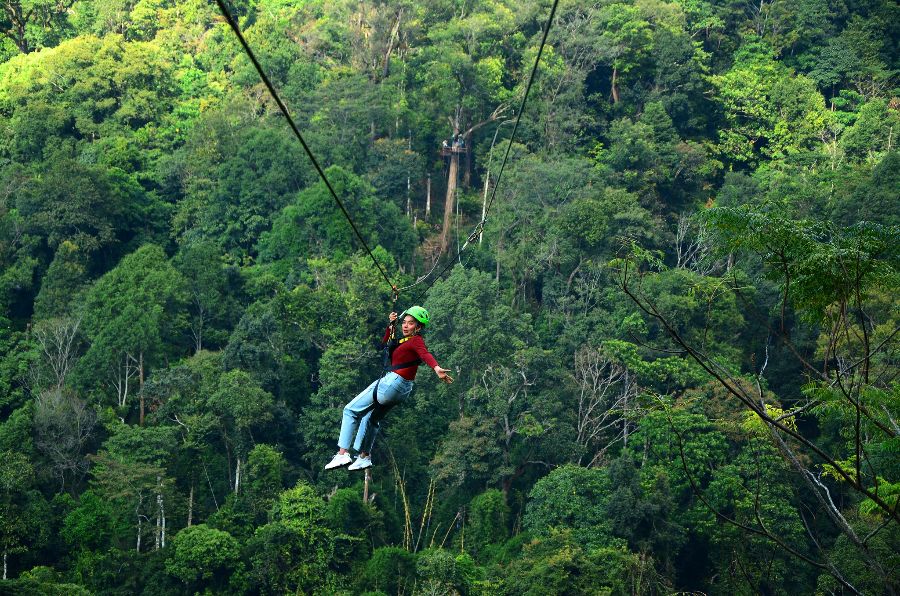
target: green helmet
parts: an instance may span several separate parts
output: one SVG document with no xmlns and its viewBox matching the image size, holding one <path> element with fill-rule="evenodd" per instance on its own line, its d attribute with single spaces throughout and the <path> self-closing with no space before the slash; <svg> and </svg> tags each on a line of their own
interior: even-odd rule
<svg viewBox="0 0 900 596">
<path fill-rule="evenodd" d="M 404 311 L 404 314 L 407 314 L 411 316 L 421 323 L 423 327 L 428 327 L 430 320 L 430 316 L 427 310 L 420 306 L 413 306 Z"/>
</svg>

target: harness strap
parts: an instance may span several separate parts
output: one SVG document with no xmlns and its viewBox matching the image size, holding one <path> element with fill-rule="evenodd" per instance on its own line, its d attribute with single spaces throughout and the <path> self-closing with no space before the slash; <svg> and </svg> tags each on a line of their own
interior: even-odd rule
<svg viewBox="0 0 900 596">
<path fill-rule="evenodd" d="M 415 358 L 417 359 L 402 363 L 391 366 L 386 372 L 395 372 L 399 370 L 411 367 L 422 363 L 422 360 L 419 358 Z"/>
<path fill-rule="evenodd" d="M 422 360 L 418 358 L 415 360 L 409 361 L 388 367 L 383 371 L 382 376 L 387 372 L 393 372 L 413 366 L 421 364 Z M 373 403 L 377 406 L 383 406 L 378 402 L 377 393 L 381 378 L 380 376 L 373 389 Z"/>
<path fill-rule="evenodd" d="M 394 349 L 401 344 L 412 339 L 412 336 L 395 339 L 396 327 L 396 321 L 391 323 L 391 330 L 388 341 L 384 346 L 383 355 L 383 370 L 373 390 L 373 403 L 379 407 L 383 405 L 378 402 L 377 393 L 381 378 L 388 372 L 393 372 L 421 364 L 422 360 L 419 358 L 395 365 L 391 365 L 391 357 Z"/>
</svg>

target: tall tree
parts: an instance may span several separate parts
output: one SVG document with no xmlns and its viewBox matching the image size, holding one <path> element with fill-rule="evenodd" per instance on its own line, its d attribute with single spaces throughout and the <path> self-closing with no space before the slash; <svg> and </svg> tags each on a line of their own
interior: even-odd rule
<svg viewBox="0 0 900 596">
<path fill-rule="evenodd" d="M 720 132 L 721 150 L 732 160 L 744 163 L 756 164 L 760 158 L 782 159 L 805 150 L 815 149 L 820 143 L 831 119 L 823 100 L 812 81 L 801 75 L 794 75 L 782 64 L 773 59 L 770 48 L 761 43 L 747 43 L 736 53 L 734 66 L 727 72 L 713 77 L 725 115 L 726 125 Z"/>
<path fill-rule="evenodd" d="M 169 263 L 162 249 L 154 245 L 145 245 L 126 257 L 111 271 L 98 280 L 86 293 L 80 307 L 83 317 L 83 327 L 90 345 L 79 367 L 82 384 L 93 389 L 106 385 L 114 390 L 115 404 L 126 413 L 136 381 L 139 400 L 139 422 L 143 424 L 145 413 L 143 386 L 149 371 L 160 362 L 163 356 L 181 344 L 185 298 L 184 279 Z"/>
<path fill-rule="evenodd" d="M 56 41 L 61 33 L 66 29 L 68 24 L 67 19 L 69 11 L 75 0 L 11 0 L 3 3 L 0 13 L 0 34 L 13 43 L 20 52 L 28 53 L 50 42 Z"/>
</svg>

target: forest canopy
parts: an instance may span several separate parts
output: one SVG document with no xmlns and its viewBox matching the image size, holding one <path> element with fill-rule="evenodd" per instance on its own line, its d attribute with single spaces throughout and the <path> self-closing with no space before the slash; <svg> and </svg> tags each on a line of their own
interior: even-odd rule
<svg viewBox="0 0 900 596">
<path fill-rule="evenodd" d="M 329 180 L 322 180 L 216 4 L 205 0 L 8 0 L 0 10 L 0 592 L 31 594 L 717 594 L 897 594 L 900 584 L 900 7 L 889 0 L 434 0 L 230 0 L 226 5 Z M 335 449 L 342 408 L 382 371 L 378 344 L 391 313 L 415 304 L 432 313 L 424 342 L 456 382 L 444 385 L 423 365 L 410 400 L 391 411 L 375 445 L 371 473 L 322 470 Z"/>
</svg>

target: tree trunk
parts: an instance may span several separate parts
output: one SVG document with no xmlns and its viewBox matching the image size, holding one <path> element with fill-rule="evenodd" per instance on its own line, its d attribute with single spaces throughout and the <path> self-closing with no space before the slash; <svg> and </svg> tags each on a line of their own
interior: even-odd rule
<svg viewBox="0 0 900 596">
<path fill-rule="evenodd" d="M 448 247 L 452 215 L 454 211 L 455 199 L 457 184 L 459 161 L 459 153 L 453 152 L 451 155 L 446 196 L 444 210 L 443 225 L 441 237 L 441 253 L 445 252 Z"/>
<path fill-rule="evenodd" d="M 486 210 L 488 193 L 490 180 L 490 170 L 488 169 L 485 176 L 485 182 L 483 196 L 482 216 L 481 221 L 484 222 L 486 214 Z M 478 241 L 480 245 L 482 243 L 483 233 L 483 229 L 480 229 L 479 234 Z"/>
<path fill-rule="evenodd" d="M 495 282 L 499 284 L 500 278 L 500 257 L 503 245 L 503 233 L 502 230 L 498 237 L 497 244 L 496 258 L 495 277 Z"/>
<path fill-rule="evenodd" d="M 196 321 L 192 326 L 192 331 L 195 341 L 195 353 L 199 353 L 202 349 L 203 334 L 206 312 L 199 298 L 195 297 L 194 302 L 197 307 L 197 317 Z"/>
<path fill-rule="evenodd" d="M 233 472 L 232 473 L 231 453 L 229 445 L 226 438 L 225 448 L 226 450 L 226 470 L 228 477 L 228 485 L 233 487 L 234 483 Z"/>
<path fill-rule="evenodd" d="M 366 467 L 364 475 L 364 479 L 363 502 L 368 504 L 369 494 L 369 489 L 371 477 L 370 469 Z"/>
<path fill-rule="evenodd" d="M 142 520 L 139 512 L 137 518 L 138 524 L 137 531 L 136 548 L 136 552 L 140 553 L 141 545 Z"/>
<path fill-rule="evenodd" d="M 463 178 L 463 186 L 467 188 L 471 187 L 471 173 L 472 165 L 471 152 L 468 145 L 469 139 L 466 139 L 465 152 L 465 166 Z"/>
<path fill-rule="evenodd" d="M 165 515 L 164 502 L 161 494 L 159 503 L 160 505 L 160 512 L 162 520 L 161 527 L 161 545 L 164 549 L 166 545 L 166 517 Z"/>
<path fill-rule="evenodd" d="M 416 261 L 415 254 L 411 255 L 410 268 L 410 275 L 414 277 L 416 276 Z M 418 213 L 416 212 L 413 216 L 413 230 L 417 229 Z"/>
<path fill-rule="evenodd" d="M 188 508 L 187 521 L 187 527 L 191 527 L 192 525 L 193 506 L 194 496 L 194 484 L 192 479 L 189 494 Z"/>
<path fill-rule="evenodd" d="M 397 37 L 401 23 L 403 10 L 402 7 L 398 12 L 397 19 L 390 35 L 387 49 L 384 55 L 382 63 L 382 80 L 388 77 L 390 66 L 390 59 Z"/>
<path fill-rule="evenodd" d="M 134 373 L 132 366 L 133 357 L 127 353 L 123 357 L 120 367 L 117 363 L 113 382 L 117 393 L 117 402 L 119 407 L 123 408 L 126 404 L 129 392 L 129 382 Z"/>
<path fill-rule="evenodd" d="M 161 543 L 161 520 L 159 512 L 159 500 L 160 496 L 157 494 L 157 508 L 156 525 L 154 537 L 154 550 L 159 550 Z"/>
<path fill-rule="evenodd" d="M 144 376 L 143 353 L 142 351 L 139 355 L 139 387 L 140 403 L 139 426 L 144 426 L 145 410 L 145 400 L 143 391 L 144 387 Z"/>
<path fill-rule="evenodd" d="M 623 446 L 627 449 L 628 433 L 628 421 L 627 417 L 628 413 L 629 381 L 627 370 L 625 374 L 624 393 L 623 418 L 622 417 L 623 427 Z"/>
<path fill-rule="evenodd" d="M 162 480 L 160 476 L 157 476 L 157 488 L 156 501 L 157 507 L 156 524 L 155 541 L 154 550 L 158 550 L 162 547 L 164 547 L 164 528 L 165 520 L 164 513 L 163 498 L 161 490 Z"/>
<path fill-rule="evenodd" d="M 10 39 L 23 54 L 29 53 L 31 49 L 26 36 L 26 24 L 27 16 L 22 14 L 21 2 L 6 2 L 4 8 L 10 23 L 9 30 L 4 33 Z"/>
<path fill-rule="evenodd" d="M 619 96 L 617 88 L 617 69 L 615 66 L 613 69 L 611 81 L 611 94 L 614 105 L 619 102 Z"/>
<path fill-rule="evenodd" d="M 234 492 L 236 495 L 239 491 L 241 476 L 241 461 L 238 455 L 235 472 L 234 487 Z"/>
<path fill-rule="evenodd" d="M 431 175 L 429 174 L 427 178 L 427 181 L 425 217 L 426 219 L 430 216 L 431 206 Z"/>
<path fill-rule="evenodd" d="M 3 559 L 3 581 L 7 580 L 7 558 L 8 554 L 6 548 L 4 548 Z"/>
</svg>

